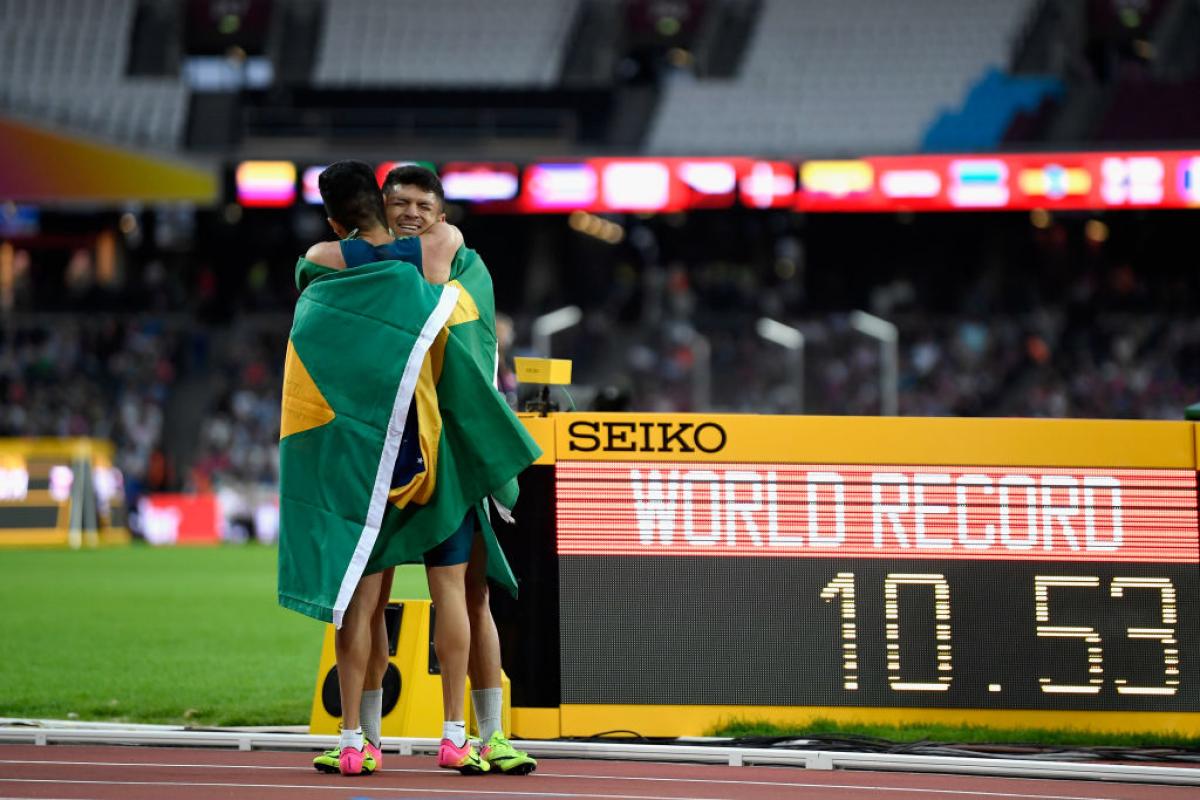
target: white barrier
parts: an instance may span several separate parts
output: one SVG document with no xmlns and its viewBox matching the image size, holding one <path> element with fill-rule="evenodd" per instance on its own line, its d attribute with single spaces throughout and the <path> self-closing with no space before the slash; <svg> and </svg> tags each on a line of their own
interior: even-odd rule
<svg viewBox="0 0 1200 800">
<path fill-rule="evenodd" d="M 521 740 L 521 747 L 535 757 L 705 763 L 735 766 L 752 765 L 788 766 L 819 770 L 846 769 L 1062 779 L 1200 786 L 1200 768 L 982 757 L 932 756 L 685 744 L 648 744 L 564 741 Z M 0 721 L 0 743 L 172 746 L 319 751 L 336 745 L 337 736 L 255 730 L 193 730 L 167 726 L 67 723 L 71 727 Z M 404 755 L 437 753 L 438 739 L 383 737 L 382 750 Z"/>
</svg>

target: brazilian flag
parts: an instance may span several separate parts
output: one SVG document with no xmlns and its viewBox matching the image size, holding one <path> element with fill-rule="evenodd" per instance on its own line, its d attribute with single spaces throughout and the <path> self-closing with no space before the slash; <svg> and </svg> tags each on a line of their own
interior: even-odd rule
<svg viewBox="0 0 1200 800">
<path fill-rule="evenodd" d="M 489 575 L 515 595 L 516 582 L 491 529 L 486 500 L 492 494 L 503 510 L 516 502 L 516 476 L 541 453 L 495 387 L 494 300 L 490 275 L 478 255 L 465 247 L 459 251 L 446 286 L 430 286 L 411 263 L 387 260 L 338 272 L 300 258 L 297 269 L 298 300 L 286 354 L 280 437 L 281 501 L 278 602 L 285 607 L 339 625 L 361 575 L 413 561 L 456 531 L 469 511 L 476 513 L 489 549 Z M 419 455 L 411 465 L 396 464 L 402 443 Z"/>
</svg>

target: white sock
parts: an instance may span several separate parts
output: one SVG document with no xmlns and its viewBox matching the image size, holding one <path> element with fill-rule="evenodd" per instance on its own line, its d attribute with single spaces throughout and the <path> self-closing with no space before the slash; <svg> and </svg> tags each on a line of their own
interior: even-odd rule
<svg viewBox="0 0 1200 800">
<path fill-rule="evenodd" d="M 443 725 L 443 731 L 442 738 L 450 740 L 455 747 L 461 747 L 465 745 L 466 741 L 466 728 L 465 721 L 445 721 Z"/>
<path fill-rule="evenodd" d="M 503 735 L 501 724 L 502 720 L 502 706 L 503 702 L 502 687 L 471 690 L 471 698 L 481 739 L 485 743 L 489 741 L 493 733 L 498 731 Z"/>
<path fill-rule="evenodd" d="M 363 692 L 360 704 L 360 717 L 364 738 L 377 748 L 381 745 L 382 688 Z"/>
<path fill-rule="evenodd" d="M 346 748 L 348 747 L 361 750 L 363 747 L 363 736 L 362 727 L 350 730 L 344 729 L 340 733 L 339 748 Z"/>
</svg>

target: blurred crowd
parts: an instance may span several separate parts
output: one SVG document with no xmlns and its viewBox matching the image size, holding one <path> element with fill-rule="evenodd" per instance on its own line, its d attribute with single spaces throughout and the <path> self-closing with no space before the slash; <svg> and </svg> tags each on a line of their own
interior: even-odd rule
<svg viewBox="0 0 1200 800">
<path fill-rule="evenodd" d="M 286 342 L 287 318 L 273 317 L 264 333 L 243 322 L 227 330 L 180 317 L 110 315 L 93 318 L 70 314 L 9 316 L 0 327 L 0 437 L 94 437 L 113 441 L 131 523 L 136 531 L 138 500 L 148 493 L 179 491 L 217 493 L 227 519 L 254 518 L 262 494 L 271 495 L 278 480 L 277 446 L 283 348 Z"/>
<path fill-rule="evenodd" d="M 0 436 L 92 436 L 114 440 L 130 501 L 147 491 L 251 492 L 277 485 L 279 408 L 287 319 L 274 315 L 217 330 L 198 323 L 136 317 L 90 320 L 58 316 L 20 318 L 0 327 Z M 899 328 L 897 387 L 901 415 L 1148 418 L 1179 419 L 1186 406 L 1200 399 L 1200 320 L 1135 313 L 1107 314 L 1080 325 L 1064 312 L 1047 309 L 1032 314 L 996 316 L 897 314 L 890 319 Z M 881 343 L 855 330 L 844 312 L 788 322 L 805 336 L 803 359 L 756 334 L 756 318 L 730 313 L 722 325 L 697 328 L 685 319 L 663 320 L 655 329 L 622 329 L 598 312 L 588 315 L 558 353 L 576 359 L 574 401 L 582 408 L 676 411 L 714 410 L 749 413 L 879 414 L 884 390 Z M 508 363 L 502 371 L 507 397 L 515 404 L 519 395 Z"/>
<path fill-rule="evenodd" d="M 36 318 L 8 318 L 0 328 L 0 436 L 61 437 L 87 436 L 113 440 L 118 446 L 117 464 L 125 478 L 127 491 L 162 490 L 176 480 L 163 448 L 164 418 L 183 358 L 181 338 L 161 320 L 129 318 L 98 321 L 72 315 L 53 315 Z"/>
<path fill-rule="evenodd" d="M 509 247 L 479 236 L 494 275 L 501 314 L 502 390 L 512 405 L 523 405 L 531 393 L 512 379 L 511 356 L 529 353 L 534 311 L 579 304 L 582 322 L 553 337 L 552 355 L 575 360 L 573 387 L 553 398 L 561 409 L 877 415 L 893 390 L 903 415 L 1078 417 L 1178 419 L 1200 396 L 1199 278 L 1176 253 L 1191 234 L 1190 219 L 1159 214 L 1153 227 L 1134 217 L 1098 221 L 1014 218 L 868 221 L 842 216 L 803 223 L 795 217 L 714 215 L 698 226 L 670 219 L 628 220 L 628 236 L 618 248 L 567 234 L 553 220 L 514 240 L 508 226 L 496 226 Z M 280 265 L 253 260 L 161 278 L 163 270 L 131 260 L 126 283 L 107 305 L 54 294 L 54 283 L 28 286 L 29 303 L 0 319 L 0 436 L 92 436 L 114 440 L 130 506 L 146 491 L 215 492 L 227 517 L 248 530 L 271 526 L 262 516 L 277 485 L 281 372 L 295 291 L 282 255 Z M 884 347 L 851 324 L 857 308 L 889 321 L 898 329 L 894 390 L 884 374 Z M 789 349 L 760 335 L 760 322 L 767 317 L 802 334 L 803 350 Z M 172 301 L 148 290 L 170 284 Z M 279 245 L 285 257 L 299 246 Z"/>
<path fill-rule="evenodd" d="M 261 321 L 256 325 L 242 324 L 229 336 L 213 371 L 209 403 L 200 425 L 195 457 L 189 475 L 189 488 L 204 491 L 232 483 L 274 485 L 278 480 L 278 440 L 282 386 L 282 368 L 288 325 L 287 319 L 273 318 L 278 325 L 273 328 Z"/>
<path fill-rule="evenodd" d="M 890 319 L 899 328 L 895 390 L 900 414 L 914 416 L 989 416 L 1181 419 L 1185 407 L 1200 400 L 1200 322 L 1131 314 L 1110 316 L 1084 331 L 1073 329 L 1061 314 L 1047 311 L 1035 314 L 986 318 L 904 315 Z M 804 336 L 803 359 L 756 334 L 756 318 L 745 317 L 723 330 L 699 331 L 683 323 L 663 326 L 659 336 L 607 338 L 614 346 L 608 362 L 577 362 L 577 381 L 593 379 L 597 391 L 608 388 L 605 408 L 656 411 L 718 410 L 742 413 L 881 414 L 887 386 L 883 371 L 884 345 L 852 328 L 848 314 L 831 314 L 817 320 L 790 321 Z M 592 321 L 598 332 L 608 326 Z"/>
</svg>

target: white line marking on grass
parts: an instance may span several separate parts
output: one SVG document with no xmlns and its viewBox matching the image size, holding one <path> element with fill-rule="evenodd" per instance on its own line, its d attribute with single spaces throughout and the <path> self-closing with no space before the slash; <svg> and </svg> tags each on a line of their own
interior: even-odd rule
<svg viewBox="0 0 1200 800">
<path fill-rule="evenodd" d="M 848 784 L 714 780 L 663 777 L 580 775 L 545 773 L 537 777 L 549 777 L 606 780 L 633 780 L 667 782 L 720 784 L 735 786 L 763 786 L 783 788 L 816 789 L 907 794 L 943 795 L 973 797 L 1016 798 L 1023 800 L 1121 800 L 1113 796 L 1038 794 L 924 787 L 898 787 Z M 0 782 L 19 782 L 73 784 L 177 786 L 210 786 L 228 788 L 303 789 L 346 791 L 344 786 L 269 784 L 248 784 L 216 782 L 123 781 L 0 778 Z M 441 794 L 520 795 L 542 797 L 567 797 L 639 800 L 681 800 L 656 796 L 620 795 L 585 793 L 473 790 L 395 787 L 381 786 L 371 783 L 371 793 L 382 791 L 415 794 L 430 792 Z M 87 762 L 21 761 L 0 761 L 0 763 L 32 763 L 99 766 L 150 766 L 219 768 L 212 765 L 174 764 L 111 764 Z M 430 770 L 403 770 L 386 771 L 413 773 L 434 773 Z M 690 798 L 687 800 L 724 800 L 724 798 Z M 292 767 L 268 767 L 272 769 L 296 769 Z M 248 765 L 236 765 L 242 768 L 253 768 Z"/>
</svg>

